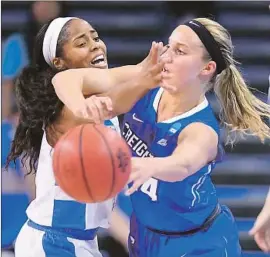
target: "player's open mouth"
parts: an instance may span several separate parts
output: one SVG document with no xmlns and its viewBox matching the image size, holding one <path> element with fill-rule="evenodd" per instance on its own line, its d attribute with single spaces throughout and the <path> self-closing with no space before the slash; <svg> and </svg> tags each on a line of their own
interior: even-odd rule
<svg viewBox="0 0 270 257">
<path fill-rule="evenodd" d="M 91 66 L 93 66 L 97 68 L 107 68 L 107 62 L 105 57 L 104 54 L 100 54 L 94 58 L 91 62 L 91 64 L 90 62 Z"/>
</svg>

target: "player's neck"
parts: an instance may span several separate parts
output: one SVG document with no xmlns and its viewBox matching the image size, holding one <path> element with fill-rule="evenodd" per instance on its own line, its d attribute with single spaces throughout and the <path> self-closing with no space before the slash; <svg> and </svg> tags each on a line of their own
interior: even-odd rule
<svg viewBox="0 0 270 257">
<path fill-rule="evenodd" d="M 160 121 L 168 119 L 182 114 L 185 113 L 198 105 L 205 100 L 205 96 L 198 93 L 199 92 L 187 94 L 187 92 L 183 93 L 172 94 L 167 91 L 164 91 L 161 97 L 158 107 L 158 120 Z"/>
</svg>

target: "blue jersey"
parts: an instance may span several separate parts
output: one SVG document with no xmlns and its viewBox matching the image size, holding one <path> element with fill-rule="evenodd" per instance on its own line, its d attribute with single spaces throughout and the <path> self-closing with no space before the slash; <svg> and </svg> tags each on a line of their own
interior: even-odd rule
<svg viewBox="0 0 270 257">
<path fill-rule="evenodd" d="M 215 165 L 215 160 L 182 181 L 171 183 L 152 178 L 145 182 L 136 192 L 131 195 L 131 199 L 135 215 L 142 224 L 151 228 L 167 231 L 183 231 L 192 229 L 201 225 L 214 209 L 217 204 L 217 198 L 215 188 L 211 180 L 210 175 Z M 202 103 L 186 113 L 162 122 L 157 122 L 157 108 L 163 89 L 161 88 L 152 90 L 138 102 L 124 117 L 122 130 L 122 134 L 132 151 L 132 155 L 136 157 L 166 157 L 171 155 L 177 146 L 178 137 L 182 130 L 191 123 L 198 122 L 204 123 L 213 129 L 219 136 L 219 125 L 209 104 L 206 98 Z"/>
</svg>

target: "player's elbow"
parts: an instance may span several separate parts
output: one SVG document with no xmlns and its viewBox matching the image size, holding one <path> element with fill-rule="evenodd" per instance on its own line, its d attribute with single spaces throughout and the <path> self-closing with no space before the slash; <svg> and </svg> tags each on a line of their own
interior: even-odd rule
<svg viewBox="0 0 270 257">
<path fill-rule="evenodd" d="M 62 77 L 61 79 L 62 75 L 61 73 L 63 73 L 61 72 L 59 73 L 58 73 L 53 77 L 51 81 L 53 86 L 54 86 L 55 90 L 59 89 L 58 88 L 61 84 Z"/>
<path fill-rule="evenodd" d="M 52 79 L 52 83 L 54 87 L 65 86 L 64 82 L 66 82 L 71 75 L 72 77 L 72 70 L 65 70 L 67 71 L 62 71 L 54 75 L 54 77 Z"/>
<path fill-rule="evenodd" d="M 55 75 L 54 76 L 51 81 L 56 91 L 59 90 L 61 90 L 63 88 L 67 88 L 68 84 L 69 86 L 80 88 L 81 91 L 83 88 L 84 74 L 83 70 L 70 69 L 68 70 L 62 71 L 58 73 Z"/>
</svg>

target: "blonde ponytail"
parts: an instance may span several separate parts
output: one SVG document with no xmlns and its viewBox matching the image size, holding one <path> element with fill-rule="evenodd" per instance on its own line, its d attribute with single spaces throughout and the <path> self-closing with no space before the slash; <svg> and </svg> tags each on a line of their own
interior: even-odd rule
<svg viewBox="0 0 270 257">
<path fill-rule="evenodd" d="M 243 133 L 252 134 L 259 137 L 263 143 L 266 138 L 270 138 L 270 129 L 266 123 L 263 121 L 263 117 L 270 118 L 270 105 L 267 104 L 256 98 L 248 88 L 241 74 L 238 70 L 235 65 L 230 65 L 227 69 L 222 72 L 218 77 L 217 75 L 214 85 L 214 91 L 220 102 L 221 106 L 221 110 L 220 117 L 222 122 L 228 127 L 230 131 L 239 131 Z M 229 136 L 227 142 L 228 143 L 233 143 L 233 138 Z"/>
<path fill-rule="evenodd" d="M 245 134 L 252 134 L 259 137 L 263 143 L 265 139 L 270 138 L 270 127 L 264 122 L 264 118 L 270 118 L 270 105 L 263 102 L 254 96 L 248 88 L 241 74 L 235 66 L 236 62 L 233 57 L 233 47 L 230 34 L 225 28 L 215 21 L 205 18 L 197 18 L 196 20 L 205 26 L 218 44 L 222 53 L 222 55 L 228 67 L 218 75 L 216 75 L 211 79 L 210 88 L 214 87 L 214 91 L 220 101 L 221 109 L 220 117 L 222 122 L 226 125 L 230 132 L 239 131 Z M 234 133 L 228 133 L 227 143 L 234 143 L 234 139 L 230 136 Z M 212 59 L 207 52 L 205 58 L 207 60 Z"/>
</svg>

